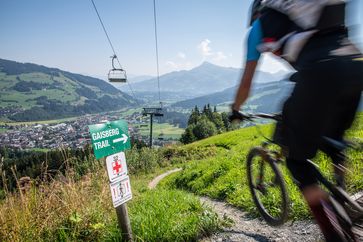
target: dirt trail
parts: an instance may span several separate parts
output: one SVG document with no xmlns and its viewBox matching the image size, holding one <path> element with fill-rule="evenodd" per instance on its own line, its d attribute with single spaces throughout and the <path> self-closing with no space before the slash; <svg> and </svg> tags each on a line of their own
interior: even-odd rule
<svg viewBox="0 0 363 242">
<path fill-rule="evenodd" d="M 215 212 L 221 217 L 226 216 L 234 221 L 233 227 L 225 228 L 220 232 L 211 236 L 211 237 L 202 239 L 203 242 L 216 241 L 226 242 L 243 241 L 249 242 L 256 241 L 262 242 L 269 241 L 279 241 L 283 242 L 298 241 L 310 242 L 314 241 L 322 241 L 318 226 L 309 221 L 297 221 L 293 223 L 290 221 L 279 227 L 272 227 L 267 224 L 261 219 L 251 218 L 244 212 L 234 207 L 223 202 L 216 201 L 202 196 L 201 201 L 203 202 L 208 206 L 212 207 Z"/>
<path fill-rule="evenodd" d="M 254 241 L 263 242 L 273 241 L 290 242 L 297 241 L 309 242 L 324 241 L 317 225 L 310 221 L 294 221 L 296 222 L 289 221 L 283 225 L 278 227 L 272 227 L 267 224 L 261 219 L 249 217 L 246 213 L 228 204 L 205 197 L 201 197 L 200 200 L 205 204 L 210 207 L 218 214 L 220 218 L 227 217 L 233 220 L 234 224 L 230 228 L 225 228 L 221 231 L 207 238 L 203 238 L 200 242 L 235 242 L 239 241 L 248 242 L 256 242 Z M 171 174 L 179 171 L 182 169 L 174 169 L 158 176 L 151 181 L 148 186 L 150 189 L 154 189 L 161 180 Z M 363 203 L 363 196 L 362 199 L 362 205 Z"/>
<path fill-rule="evenodd" d="M 171 170 L 158 176 L 151 181 L 148 185 L 149 190 L 150 189 L 154 189 L 161 180 L 167 176 L 171 174 L 182 170 L 181 168 L 176 168 L 178 169 Z"/>
</svg>

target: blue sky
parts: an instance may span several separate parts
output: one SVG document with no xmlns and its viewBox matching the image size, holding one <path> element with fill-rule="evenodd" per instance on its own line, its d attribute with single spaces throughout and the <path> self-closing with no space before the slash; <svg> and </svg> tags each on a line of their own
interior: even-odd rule
<svg viewBox="0 0 363 242">
<path fill-rule="evenodd" d="M 110 67 L 111 50 L 90 0 L 0 0 L 0 58 L 8 59 L 22 62 L 30 62 L 58 68 L 78 73 L 87 74 L 104 78 Z M 156 0 L 157 5 L 158 31 L 160 66 L 161 73 L 185 69 L 191 69 L 205 61 L 224 66 L 241 67 L 244 60 L 244 43 L 248 29 L 247 24 L 247 14 L 251 0 Z M 139 75 L 156 75 L 155 44 L 154 33 L 153 0 L 94 0 L 115 48 L 121 63 L 128 73 Z M 274 72 L 287 69 L 281 63 L 274 61 L 272 57 L 267 56 L 260 67 L 263 71 Z M 358 9 L 363 9 L 361 0 Z"/>
</svg>

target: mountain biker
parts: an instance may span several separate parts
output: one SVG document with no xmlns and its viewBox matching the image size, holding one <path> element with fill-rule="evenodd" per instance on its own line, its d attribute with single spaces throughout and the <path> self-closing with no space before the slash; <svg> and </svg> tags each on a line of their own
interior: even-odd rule
<svg viewBox="0 0 363 242">
<path fill-rule="evenodd" d="M 271 52 L 285 60 L 297 71 L 290 80 L 296 81 L 294 89 L 289 98 L 284 103 L 282 113 L 282 122 L 277 124 L 274 137 L 275 141 L 282 145 L 287 147 L 288 152 L 286 161 L 287 165 L 309 206 L 324 236 L 327 241 L 345 241 L 344 236 L 332 208 L 327 195 L 318 185 L 318 181 L 308 160 L 314 157 L 319 148 L 330 156 L 335 166 L 335 172 L 338 178 L 338 185 L 344 186 L 344 156 L 341 149 L 325 145 L 323 137 L 342 142 L 344 133 L 352 124 L 360 99 L 363 88 L 363 62 L 362 53 L 349 41 L 347 28 L 345 24 L 345 0 L 255 0 L 252 5 L 250 24 L 251 28 L 247 42 L 247 58 L 244 71 L 232 108 L 231 120 L 236 119 L 243 120 L 243 115 L 239 111 L 241 106 L 248 99 L 252 80 L 262 52 Z"/>
</svg>

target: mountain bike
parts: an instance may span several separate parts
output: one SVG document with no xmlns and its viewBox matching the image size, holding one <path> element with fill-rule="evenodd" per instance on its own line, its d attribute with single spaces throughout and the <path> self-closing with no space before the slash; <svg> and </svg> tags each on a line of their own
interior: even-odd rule
<svg viewBox="0 0 363 242">
<path fill-rule="evenodd" d="M 263 135 L 259 129 L 260 134 L 266 139 L 260 146 L 251 148 L 247 157 L 247 173 L 249 186 L 253 200 L 260 214 L 269 225 L 276 226 L 281 225 L 288 219 L 290 206 L 289 196 L 283 176 L 279 166 L 284 164 L 286 149 Z M 345 190 L 329 181 L 324 177 L 315 163 L 309 161 L 313 166 L 317 177 L 319 181 L 329 192 L 329 198 L 333 206 L 334 212 L 337 214 L 340 225 L 346 232 L 345 237 L 353 239 L 351 230 L 352 220 L 357 220 L 363 218 L 363 208 L 355 199 L 350 197 Z M 240 113 L 243 118 L 241 121 L 250 121 L 256 124 L 256 119 L 267 119 L 276 121 L 280 121 L 282 117 L 278 114 L 271 115 L 262 113 L 256 114 L 244 114 Z M 326 141 L 329 146 L 342 150 L 348 147 L 353 147 L 353 143 L 345 142 L 345 143 L 326 138 Z"/>
</svg>

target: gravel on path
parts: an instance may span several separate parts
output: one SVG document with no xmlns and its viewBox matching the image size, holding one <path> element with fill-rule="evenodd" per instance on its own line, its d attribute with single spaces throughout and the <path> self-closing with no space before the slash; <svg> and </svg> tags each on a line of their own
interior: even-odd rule
<svg viewBox="0 0 363 242">
<path fill-rule="evenodd" d="M 289 221 L 283 225 L 278 227 L 273 227 L 269 225 L 261 219 L 249 217 L 246 213 L 234 207 L 223 202 L 216 201 L 206 197 L 201 197 L 202 202 L 213 209 L 221 218 L 227 217 L 233 220 L 234 224 L 229 228 L 225 228 L 220 232 L 215 234 L 210 237 L 200 240 L 203 242 L 234 242 L 240 241 L 253 242 L 257 241 L 261 242 L 274 241 L 288 242 L 297 241 L 310 242 L 323 241 L 323 237 L 320 233 L 318 226 L 310 220 L 306 221 L 297 221 L 293 222 Z"/>
</svg>

